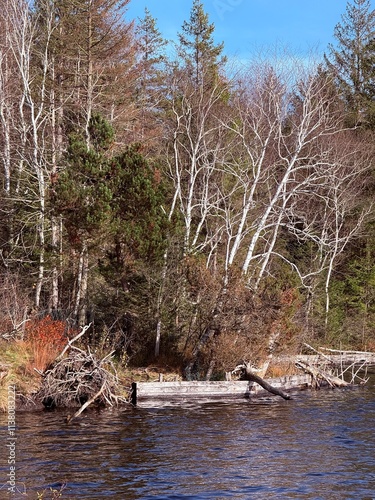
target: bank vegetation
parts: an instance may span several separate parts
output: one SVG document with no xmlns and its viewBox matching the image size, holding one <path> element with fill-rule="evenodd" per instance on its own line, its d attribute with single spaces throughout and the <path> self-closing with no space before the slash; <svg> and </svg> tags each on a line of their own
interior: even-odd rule
<svg viewBox="0 0 375 500">
<path fill-rule="evenodd" d="M 343 349 L 374 350 L 375 295 L 374 162 L 375 15 L 368 0 L 353 0 L 335 29 L 337 46 L 328 47 L 325 59 L 307 61 L 283 53 L 252 54 L 246 66 L 237 67 L 225 57 L 224 44 L 215 42 L 215 29 L 199 0 L 193 0 L 190 19 L 183 23 L 175 44 L 164 40 L 150 11 L 138 23 L 127 17 L 128 0 L 7 0 L 0 14 L 0 278 L 1 371 L 4 383 L 16 376 L 20 391 L 31 384 L 27 374 L 43 373 L 80 329 L 90 324 L 79 348 L 103 358 L 110 353 L 120 369 L 153 365 L 176 372 L 186 379 L 220 378 L 244 359 L 260 365 L 272 353 L 301 353 L 305 343 Z"/>
</svg>

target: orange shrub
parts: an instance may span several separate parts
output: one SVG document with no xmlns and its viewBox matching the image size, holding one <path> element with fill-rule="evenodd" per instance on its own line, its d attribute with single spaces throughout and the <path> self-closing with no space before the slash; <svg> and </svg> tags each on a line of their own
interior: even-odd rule
<svg viewBox="0 0 375 500">
<path fill-rule="evenodd" d="M 62 350 L 68 340 L 69 327 L 64 321 L 52 319 L 49 314 L 43 318 L 32 318 L 26 325 L 25 338 L 25 342 L 31 352 L 31 357 L 29 369 L 35 368 L 43 372 L 47 367 L 58 355 Z"/>
</svg>

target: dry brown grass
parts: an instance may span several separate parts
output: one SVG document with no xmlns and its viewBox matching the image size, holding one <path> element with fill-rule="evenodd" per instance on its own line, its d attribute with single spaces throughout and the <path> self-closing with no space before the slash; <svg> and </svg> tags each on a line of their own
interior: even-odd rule
<svg viewBox="0 0 375 500">
<path fill-rule="evenodd" d="M 266 373 L 266 378 L 276 378 L 284 376 L 289 376 L 297 374 L 299 374 L 302 372 L 291 362 L 278 362 L 274 364 L 273 365 L 272 361 Z"/>
<path fill-rule="evenodd" d="M 126 368 L 122 370 L 118 370 L 118 374 L 120 379 L 128 384 L 135 382 L 152 382 L 159 381 L 161 375 L 164 382 L 165 381 L 182 381 L 182 374 L 180 370 L 164 367 L 157 365 L 151 365 L 146 367 L 130 368 Z"/>
<path fill-rule="evenodd" d="M 28 351 L 29 355 L 28 361 L 25 366 L 25 370 L 30 374 L 35 373 L 36 370 L 40 372 L 44 372 L 49 365 L 54 361 L 62 349 L 57 349 L 56 346 L 34 342 L 25 341 L 26 350 Z"/>
<path fill-rule="evenodd" d="M 30 394 L 38 389 L 40 384 L 40 376 L 33 370 L 27 369 L 31 359 L 31 353 L 27 344 L 23 341 L 0 341 L 0 366 L 1 370 L 0 391 L 0 411 L 7 412 L 8 398 L 8 388 L 11 384 L 16 386 L 16 392 L 26 395 Z"/>
</svg>

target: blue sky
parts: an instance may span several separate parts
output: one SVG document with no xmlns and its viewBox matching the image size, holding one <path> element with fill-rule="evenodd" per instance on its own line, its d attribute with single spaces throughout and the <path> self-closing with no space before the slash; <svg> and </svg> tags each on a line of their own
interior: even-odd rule
<svg viewBox="0 0 375 500">
<path fill-rule="evenodd" d="M 305 55 L 312 50 L 315 54 L 327 52 L 328 43 L 334 42 L 333 35 L 335 25 L 341 20 L 341 15 L 345 13 L 347 0 L 203 0 L 204 9 L 208 13 L 210 21 L 215 24 L 215 41 L 225 43 L 225 53 L 229 56 L 243 60 L 251 57 L 254 52 L 261 49 L 278 46 L 288 49 L 295 54 Z M 176 38 L 176 33 L 180 31 L 184 20 L 189 20 L 193 0 L 130 0 L 127 16 L 129 20 L 144 16 L 145 6 L 149 10 L 153 17 L 157 19 L 157 25 L 164 37 L 169 40 Z M 370 3 L 375 6 L 375 0 Z"/>
</svg>

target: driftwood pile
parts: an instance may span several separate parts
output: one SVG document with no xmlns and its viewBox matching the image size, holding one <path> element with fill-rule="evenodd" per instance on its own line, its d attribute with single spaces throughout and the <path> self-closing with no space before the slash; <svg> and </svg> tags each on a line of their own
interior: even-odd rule
<svg viewBox="0 0 375 500">
<path fill-rule="evenodd" d="M 303 360 L 301 355 L 293 358 L 295 366 L 311 376 L 311 388 L 318 389 L 323 385 L 332 388 L 352 387 L 365 384 L 369 380 L 367 377 L 367 368 L 374 357 L 374 353 L 370 353 L 351 351 L 336 351 L 324 348 L 316 349 L 305 343 L 305 347 L 315 352 L 313 356 L 304 356 Z M 238 375 L 240 379 L 255 382 L 269 392 L 285 399 L 291 399 L 290 395 L 281 390 L 270 385 L 267 381 L 262 378 L 265 374 L 268 368 L 272 355 L 272 351 L 261 368 L 257 369 L 251 366 L 250 362 L 244 362 L 236 367 L 229 375 Z M 336 355 L 340 352 L 340 356 Z M 231 380 L 230 376 L 227 380 Z"/>
<path fill-rule="evenodd" d="M 86 351 L 71 344 L 83 335 L 90 325 L 83 328 L 81 332 L 73 339 L 67 345 L 52 365 L 45 372 L 41 373 L 43 379 L 41 388 L 38 393 L 38 397 L 46 408 L 81 408 L 72 416 L 68 416 L 66 421 L 70 421 L 84 411 L 90 404 L 95 403 L 102 406 L 111 406 L 127 402 L 128 399 L 117 394 L 120 385 L 115 368 L 111 360 L 113 352 L 98 360 L 88 347 Z"/>
<path fill-rule="evenodd" d="M 295 363 L 296 367 L 301 369 L 312 377 L 312 387 L 316 389 L 320 388 L 323 382 L 327 385 L 332 388 L 339 387 L 345 387 L 351 385 L 351 384 L 343 379 L 336 376 L 330 371 L 324 371 L 320 368 L 315 366 L 310 365 L 307 363 L 299 360 Z"/>
<path fill-rule="evenodd" d="M 349 353 L 353 354 L 354 351 L 335 351 L 324 348 L 316 349 L 307 344 L 303 344 L 315 353 L 308 361 L 306 359 L 296 359 L 295 366 L 312 376 L 312 387 L 319 389 L 322 384 L 327 385 L 332 388 L 339 387 L 344 387 L 356 385 L 362 385 L 368 382 L 367 373 L 367 362 L 366 357 L 358 362 L 357 360 L 347 363 L 345 362 Z M 327 352 L 341 352 L 338 358 L 333 356 L 327 355 Z"/>
</svg>

